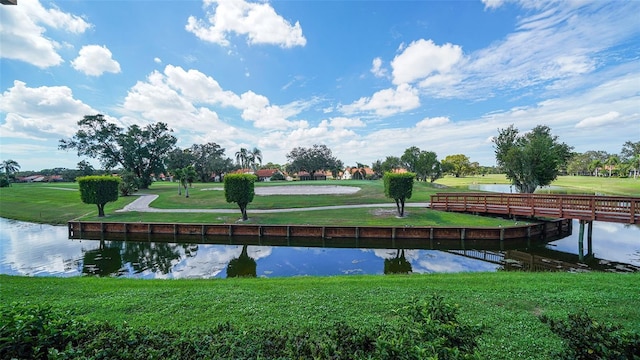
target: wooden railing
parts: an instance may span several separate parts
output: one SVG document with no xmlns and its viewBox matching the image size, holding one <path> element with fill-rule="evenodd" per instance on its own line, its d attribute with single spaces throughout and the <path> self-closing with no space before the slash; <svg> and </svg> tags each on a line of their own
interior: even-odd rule
<svg viewBox="0 0 640 360">
<path fill-rule="evenodd" d="M 482 213 L 501 214 L 519 216 L 554 218 L 567 218 L 591 221 L 601 221 L 636 224 L 640 223 L 640 197 L 604 196 L 576 195 L 530 194 L 486 193 L 439 193 L 431 196 L 431 208 L 435 210 Z"/>
</svg>

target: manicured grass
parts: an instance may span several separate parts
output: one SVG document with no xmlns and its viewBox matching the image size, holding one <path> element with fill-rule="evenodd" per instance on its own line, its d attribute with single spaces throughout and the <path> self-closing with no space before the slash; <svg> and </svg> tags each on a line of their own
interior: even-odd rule
<svg viewBox="0 0 640 360">
<path fill-rule="evenodd" d="M 366 208 L 323 210 L 277 213 L 253 213 L 251 204 L 248 210 L 249 220 L 243 223 L 250 224 L 298 225 L 312 224 L 317 225 L 368 226 L 448 226 L 505 227 L 515 225 L 514 221 L 505 219 L 435 211 L 424 208 L 405 208 L 405 217 L 398 218 L 396 208 Z M 110 213 L 104 218 L 99 218 L 95 215 L 82 217 L 82 221 L 133 222 L 165 222 L 225 224 L 238 222 L 240 218 L 240 210 L 231 214 L 201 213 L 150 213 L 136 212 Z"/>
<path fill-rule="evenodd" d="M 97 206 L 83 203 L 80 199 L 77 183 L 32 183 L 30 184 L 13 184 L 9 187 L 0 188 L 0 217 L 38 223 L 63 224 L 70 220 L 86 215 L 98 215 Z M 136 199 L 132 197 L 126 197 L 105 206 L 105 212 L 110 213 Z"/>
<path fill-rule="evenodd" d="M 126 322 L 135 327 L 147 326 L 156 329 L 204 329 L 227 321 L 242 328 L 264 327 L 293 329 L 307 327 L 319 328 L 340 321 L 357 326 L 363 326 L 395 320 L 390 311 L 403 306 L 415 298 L 427 298 L 434 294 L 442 295 L 447 302 L 459 305 L 461 322 L 469 324 L 483 324 L 487 329 L 480 339 L 481 357 L 488 359 L 549 359 L 551 351 L 558 350 L 561 343 L 537 317 L 542 314 L 563 319 L 567 314 L 586 311 L 597 321 L 623 324 L 627 330 L 640 331 L 640 274 L 578 273 L 499 273 L 431 274 L 427 275 L 389 276 L 312 277 L 269 279 L 183 280 L 145 280 L 94 278 L 35 278 L 0 276 L 2 303 L 21 302 L 44 304 L 95 320 L 107 320 L 117 323 Z"/>
<path fill-rule="evenodd" d="M 616 195 L 631 196 L 640 196 L 640 178 L 636 179 L 630 178 L 619 178 L 615 177 L 611 178 L 603 177 L 579 176 L 559 176 L 551 185 L 565 188 L 572 192 L 590 194 Z M 449 176 L 437 180 L 436 183 L 450 187 L 461 189 L 466 189 L 469 185 L 476 184 L 509 184 L 509 181 L 504 174 L 491 174 L 483 176 L 473 176 L 457 178 Z"/>
<path fill-rule="evenodd" d="M 382 203 L 394 203 L 391 199 L 385 197 L 382 181 L 329 181 L 282 182 L 272 183 L 256 183 L 256 187 L 289 186 L 342 186 L 357 187 L 361 190 L 354 194 L 328 195 L 276 195 L 262 196 L 256 195 L 250 206 L 255 209 L 275 209 L 343 205 Z M 152 203 L 153 207 L 163 209 L 178 209 L 182 208 L 203 209 L 215 209 L 236 208 L 236 204 L 226 202 L 222 184 L 216 183 L 195 183 L 190 192 L 190 197 L 178 196 L 177 185 L 169 183 L 154 183 L 149 190 L 143 192 L 160 195 L 160 198 Z M 431 195 L 442 190 L 428 183 L 422 182 L 415 182 L 412 198 L 407 202 L 429 202 Z"/>
<path fill-rule="evenodd" d="M 136 222 L 228 223 L 235 223 L 241 215 L 236 204 L 226 202 L 223 191 L 210 189 L 223 187 L 218 183 L 196 183 L 190 191 L 190 197 L 177 196 L 177 184 L 157 182 L 149 189 L 140 192 L 160 195 L 158 199 L 152 203 L 152 207 L 168 209 L 229 209 L 238 211 L 230 214 L 200 213 L 176 213 L 114 212 L 138 198 L 134 196 L 120 198 L 117 202 L 106 204 L 106 218 L 98 218 L 96 205 L 82 204 L 76 184 L 63 183 L 49 184 L 15 184 L 9 188 L 0 188 L 0 217 L 40 223 L 63 224 L 75 218 L 90 221 Z M 395 207 L 365 208 L 260 214 L 251 212 L 256 209 L 274 209 L 381 203 L 394 206 L 394 201 L 384 196 L 382 181 L 311 181 L 304 182 L 260 183 L 256 186 L 356 186 L 361 189 L 355 194 L 337 195 L 302 195 L 256 196 L 248 209 L 250 219 L 247 223 L 262 224 L 366 225 L 406 226 L 511 226 L 513 221 L 461 214 L 432 211 L 424 208 L 407 208 L 405 217 L 400 219 L 396 217 Z M 428 202 L 431 194 L 440 191 L 430 183 L 416 182 L 412 198 L 407 203 Z"/>
</svg>

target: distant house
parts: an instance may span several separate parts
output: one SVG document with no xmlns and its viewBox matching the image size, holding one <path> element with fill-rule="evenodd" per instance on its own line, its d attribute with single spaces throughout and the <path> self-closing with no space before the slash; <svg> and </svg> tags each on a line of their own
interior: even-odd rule
<svg viewBox="0 0 640 360">
<path fill-rule="evenodd" d="M 358 168 L 356 167 L 347 167 L 342 175 L 340 179 L 344 180 L 359 179 L 368 179 L 372 178 L 375 174 L 373 170 L 369 167 Z"/>
<path fill-rule="evenodd" d="M 41 182 L 46 181 L 46 177 L 38 174 L 39 175 L 34 175 L 23 177 L 19 177 L 18 180 L 20 182 L 25 182 L 29 183 L 36 182 Z"/>
<path fill-rule="evenodd" d="M 302 181 L 308 180 L 312 180 L 311 177 L 310 173 L 305 171 L 300 171 L 297 175 L 298 179 Z M 314 180 L 325 180 L 327 179 L 327 175 L 322 171 L 318 171 L 314 173 Z"/>
<path fill-rule="evenodd" d="M 257 170 L 254 174 L 258 177 L 258 181 L 270 181 L 272 176 L 277 173 L 281 173 L 279 170 L 275 169 L 260 169 L 262 170 Z M 284 178 L 284 173 L 283 176 Z"/>
</svg>

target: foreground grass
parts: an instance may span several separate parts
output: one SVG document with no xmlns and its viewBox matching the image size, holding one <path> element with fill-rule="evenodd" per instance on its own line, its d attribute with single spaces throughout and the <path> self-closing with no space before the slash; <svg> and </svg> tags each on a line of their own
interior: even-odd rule
<svg viewBox="0 0 640 360">
<path fill-rule="evenodd" d="M 640 274 L 625 275 L 602 273 L 579 274 L 557 273 L 462 273 L 401 276 L 364 276 L 308 278 L 199 280 L 183 280 L 177 281 L 87 278 L 32 278 L 0 276 L 0 301 L 50 305 L 56 308 L 99 321 L 126 322 L 132 326 L 179 330 L 204 329 L 226 322 L 245 329 L 257 327 L 298 329 L 306 327 L 318 328 L 340 321 L 356 326 L 367 326 L 391 320 L 390 310 L 404 306 L 414 298 L 427 298 L 434 294 L 442 295 L 446 301 L 460 305 L 460 318 L 463 323 L 485 325 L 487 330 L 480 338 L 481 357 L 488 359 L 548 359 L 551 351 L 559 350 L 561 343 L 537 317 L 543 313 L 552 317 L 565 317 L 570 313 L 586 311 L 596 320 L 621 324 L 631 331 L 640 331 Z"/>
</svg>

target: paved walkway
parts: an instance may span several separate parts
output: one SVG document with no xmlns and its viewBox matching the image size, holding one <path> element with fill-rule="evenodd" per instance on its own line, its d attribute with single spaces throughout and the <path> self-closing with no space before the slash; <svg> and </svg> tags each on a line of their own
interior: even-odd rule
<svg viewBox="0 0 640 360">
<path fill-rule="evenodd" d="M 158 195 L 146 194 L 138 194 L 139 198 L 127 205 L 122 209 L 115 212 L 128 212 L 132 211 L 139 212 L 170 213 L 237 213 L 239 209 L 165 209 L 153 208 L 149 206 L 154 200 L 158 198 Z M 390 203 L 374 204 L 342 205 L 332 206 L 325 206 L 301 208 L 273 209 L 249 209 L 249 213 L 270 213 L 293 212 L 340 209 L 357 208 L 370 208 L 389 207 L 396 208 L 395 202 L 388 202 Z M 404 208 L 417 207 L 427 207 L 430 203 L 406 203 Z"/>
</svg>

